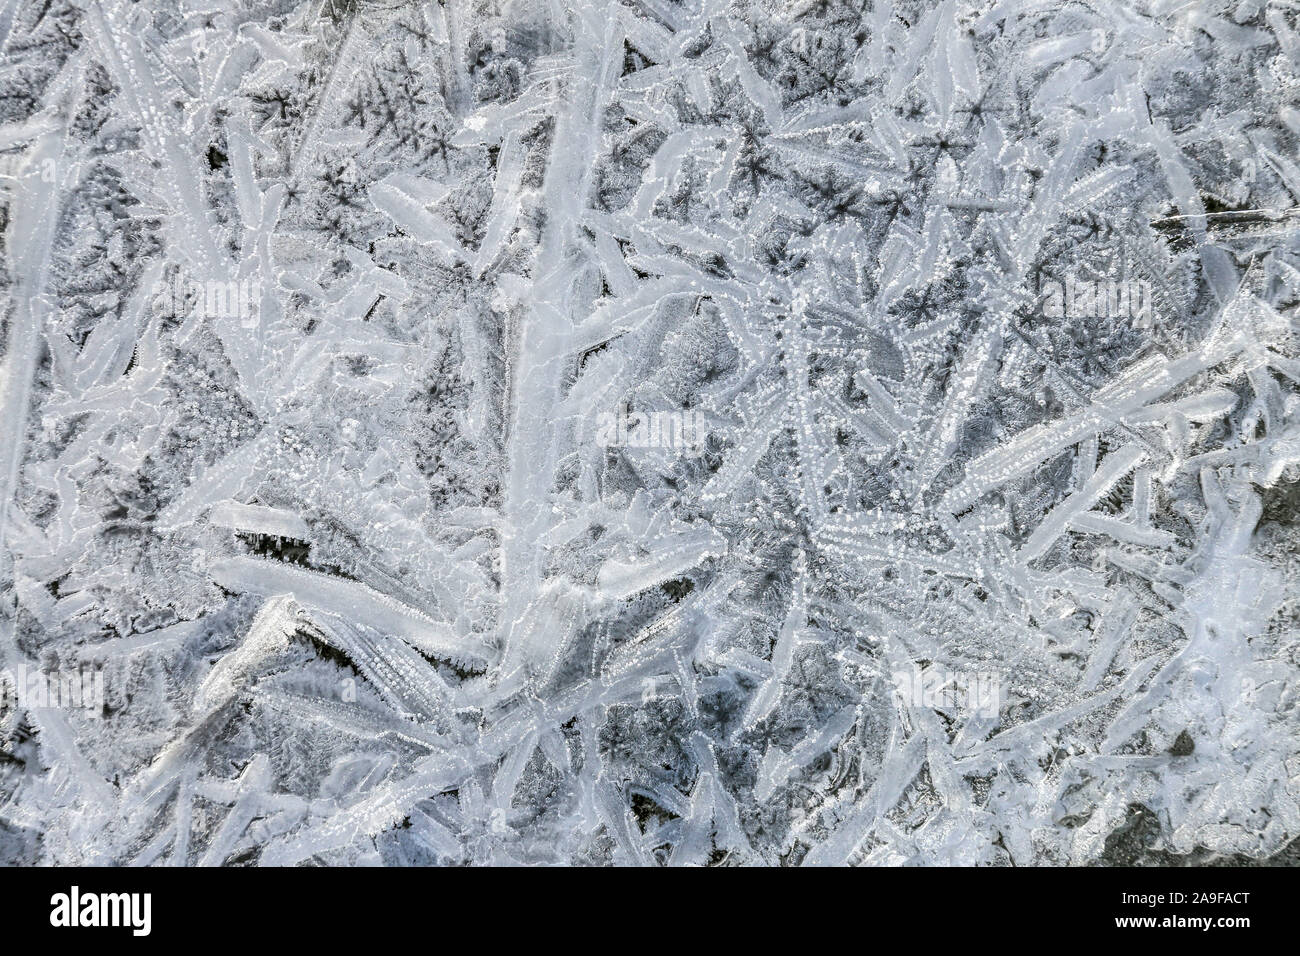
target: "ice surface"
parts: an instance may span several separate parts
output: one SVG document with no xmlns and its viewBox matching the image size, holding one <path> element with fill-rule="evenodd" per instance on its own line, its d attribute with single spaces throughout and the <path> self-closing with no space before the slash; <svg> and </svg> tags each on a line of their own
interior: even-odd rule
<svg viewBox="0 0 1300 956">
<path fill-rule="evenodd" d="M 647 865 L 1249 863 L 1289 852 L 1300 831 L 1300 8 L 1282 1 L 776 0 L 410 0 L 16 0 L 0 16 L 0 200 L 3 248 L 0 404 L 0 862 L 62 864 L 540 864 Z"/>
</svg>

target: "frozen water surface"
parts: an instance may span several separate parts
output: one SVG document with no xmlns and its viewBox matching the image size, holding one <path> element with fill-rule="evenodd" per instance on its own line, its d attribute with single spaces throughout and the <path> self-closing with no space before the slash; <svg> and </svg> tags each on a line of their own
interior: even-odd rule
<svg viewBox="0 0 1300 956">
<path fill-rule="evenodd" d="M 0 404 L 0 861 L 57 864 L 1016 864 L 1263 862 L 1292 856 L 1300 830 L 1300 7 L 1287 1 L 772 0 L 303 0 L 11 0 L 0 5 L 0 201 L 3 248 Z"/>
</svg>

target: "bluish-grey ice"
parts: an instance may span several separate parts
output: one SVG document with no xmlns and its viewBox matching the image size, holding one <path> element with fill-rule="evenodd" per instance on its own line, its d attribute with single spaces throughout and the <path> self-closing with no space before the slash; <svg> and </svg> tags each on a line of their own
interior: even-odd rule
<svg viewBox="0 0 1300 956">
<path fill-rule="evenodd" d="M 0 863 L 119 864 L 1003 865 L 1249 863 L 1295 855 L 1300 806 L 1300 2 L 1265 0 L 5 0 L 0 3 Z"/>
</svg>

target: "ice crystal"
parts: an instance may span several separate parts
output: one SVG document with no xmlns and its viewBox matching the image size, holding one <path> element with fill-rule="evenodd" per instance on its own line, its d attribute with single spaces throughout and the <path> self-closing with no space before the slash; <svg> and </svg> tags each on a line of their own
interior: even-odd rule
<svg viewBox="0 0 1300 956">
<path fill-rule="evenodd" d="M 1051 864 L 1258 861 L 1286 852 L 1300 834 L 1300 159 L 1300 17 L 1294 4 L 1261 0 L 729 0 L 300 0 L 17 0 L 0 17 L 0 206 L 3 216 L 0 860 L 48 864 Z"/>
</svg>

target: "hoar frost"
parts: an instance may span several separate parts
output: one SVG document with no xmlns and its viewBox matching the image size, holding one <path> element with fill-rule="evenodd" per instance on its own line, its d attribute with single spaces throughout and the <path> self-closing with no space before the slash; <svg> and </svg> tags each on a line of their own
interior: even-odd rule
<svg viewBox="0 0 1300 956">
<path fill-rule="evenodd" d="M 1250 863 L 1292 855 L 1300 829 L 1300 338 L 1300 16 L 1290 3 L 665 0 L 377 2 L 373 0 L 18 0 L 0 18 L 0 205 L 3 209 L 0 654 L 0 861 L 31 864 L 923 864 Z M 78 701 L 57 692 L 75 675 L 94 675 Z"/>
</svg>

